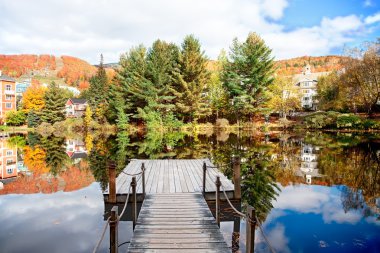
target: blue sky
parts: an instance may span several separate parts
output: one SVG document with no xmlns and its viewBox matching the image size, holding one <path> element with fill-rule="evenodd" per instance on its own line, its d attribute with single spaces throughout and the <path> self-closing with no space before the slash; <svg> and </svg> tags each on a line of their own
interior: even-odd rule
<svg viewBox="0 0 380 253">
<path fill-rule="evenodd" d="M 106 62 L 117 62 L 121 54 L 141 43 L 148 46 L 157 38 L 180 44 L 186 34 L 194 34 L 201 42 L 207 56 L 214 60 L 223 48 L 228 50 L 234 36 L 243 41 L 251 31 L 261 35 L 273 52 L 276 59 L 281 59 L 307 55 L 316 56 L 334 54 L 342 54 L 342 48 L 349 46 L 356 46 L 365 41 L 373 41 L 380 36 L 380 2 L 373 0 L 174 0 L 64 0 L 33 0 L 0 0 L 0 54 L 32 53 L 37 54 L 73 55 L 94 63 L 99 62 L 99 56 L 102 52 Z"/>
</svg>

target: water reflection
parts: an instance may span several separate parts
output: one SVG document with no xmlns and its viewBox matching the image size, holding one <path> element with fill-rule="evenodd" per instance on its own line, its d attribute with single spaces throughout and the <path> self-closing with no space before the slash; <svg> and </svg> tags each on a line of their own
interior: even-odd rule
<svg viewBox="0 0 380 253">
<path fill-rule="evenodd" d="M 45 247 L 38 244 L 61 237 L 62 244 L 71 244 L 75 237 L 82 236 L 88 240 L 86 245 L 76 245 L 76 249 L 69 248 L 66 252 L 88 252 L 98 238 L 103 219 L 103 201 L 101 191 L 108 185 L 107 163 L 111 160 L 117 161 L 118 172 L 133 158 L 163 159 L 168 158 L 199 158 L 210 157 L 216 165 L 230 164 L 233 157 L 240 157 L 242 162 L 241 177 L 243 203 L 254 206 L 272 245 L 279 252 L 318 252 L 322 250 L 330 252 L 378 252 L 380 239 L 380 183 L 380 136 L 375 134 L 331 133 L 316 132 L 306 133 L 279 133 L 261 134 L 257 132 L 244 132 L 233 134 L 220 132 L 213 135 L 201 135 L 175 132 L 167 134 L 157 133 L 130 136 L 122 132 L 115 136 L 107 136 L 88 133 L 83 137 L 72 137 L 42 136 L 32 133 L 0 139 L 2 180 L 4 190 L 0 188 L 0 210 L 4 215 L 0 220 L 1 224 L 8 223 L 0 228 L 1 252 L 21 252 L 29 246 L 29 252 L 61 252 L 52 245 Z M 8 238 L 13 235 L 24 237 L 26 232 L 34 235 L 35 241 L 26 240 L 20 245 Z M 9 219 L 5 222 L 5 217 L 10 217 L 17 207 L 31 212 L 22 213 L 22 222 Z M 257 252 L 267 252 L 268 248 L 258 231 L 256 238 Z M 222 228 L 227 237 L 227 241 L 231 241 L 231 234 L 235 229 L 223 224 Z M 49 220 L 49 226 L 39 226 L 44 216 L 55 216 Z M 231 167 L 223 167 L 223 172 L 232 180 L 233 172 Z M 244 252 L 244 234 L 241 233 L 240 251 Z M 42 228 L 53 230 L 49 236 L 45 233 L 38 234 Z M 74 228 L 73 236 L 66 237 L 70 227 Z M 60 198 L 73 205 L 58 204 Z M 45 214 L 51 207 L 55 214 Z M 234 242 L 239 235 L 233 234 Z M 87 211 L 94 214 L 84 216 Z M 59 220 L 59 224 L 54 224 L 54 220 Z M 64 227 L 62 220 L 68 221 Z M 88 195 L 94 196 L 83 200 Z M 233 248 L 237 250 L 236 241 Z M 22 207 L 25 201 L 29 204 Z"/>
</svg>

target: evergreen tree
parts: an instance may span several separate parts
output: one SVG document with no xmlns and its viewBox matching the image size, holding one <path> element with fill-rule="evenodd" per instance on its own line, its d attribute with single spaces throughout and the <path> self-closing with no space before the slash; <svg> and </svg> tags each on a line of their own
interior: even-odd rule
<svg viewBox="0 0 380 253">
<path fill-rule="evenodd" d="M 104 104 L 106 100 L 107 91 L 107 85 L 108 81 L 105 69 L 103 65 L 103 55 L 101 55 L 101 58 L 99 66 L 96 75 L 91 78 L 90 81 L 90 85 L 88 91 L 86 95 L 87 100 L 93 111 L 101 104 Z"/>
<path fill-rule="evenodd" d="M 39 117 L 33 109 L 31 109 L 28 114 L 27 117 L 27 123 L 28 127 L 37 127 L 39 125 L 40 121 Z"/>
<path fill-rule="evenodd" d="M 232 45 L 228 60 L 224 65 L 222 73 L 222 80 L 226 88 L 234 108 L 239 115 L 237 115 L 238 119 L 241 114 L 251 117 L 254 113 L 263 111 L 263 106 L 267 99 L 267 88 L 273 81 L 273 58 L 271 55 L 271 50 L 266 46 L 264 41 L 256 33 L 250 33 L 244 43 L 241 43 L 235 38 Z"/>
<path fill-rule="evenodd" d="M 43 137 L 41 140 L 41 146 L 46 152 L 46 159 L 45 157 L 46 165 L 49 167 L 50 171 L 53 175 L 57 175 L 58 174 L 65 168 L 68 163 L 68 157 L 65 151 L 65 142 L 64 138 L 52 136 L 48 136 L 50 137 Z"/>
<path fill-rule="evenodd" d="M 185 121 L 196 121 L 202 117 L 209 115 L 211 112 L 206 96 L 207 86 L 210 80 L 210 74 L 206 68 L 207 59 L 201 49 L 200 42 L 192 35 L 186 36 L 181 46 L 181 51 L 179 55 L 179 65 L 175 75 L 175 85 L 172 90 L 173 94 L 177 97 L 175 101 L 178 113 L 180 114 Z"/>
<path fill-rule="evenodd" d="M 101 55 L 101 59 L 96 75 L 90 79 L 90 86 L 88 90 L 85 95 L 89 104 L 90 105 L 96 119 L 101 123 L 105 121 L 107 105 L 108 80 L 105 69 L 103 65 L 103 55 Z"/>
<path fill-rule="evenodd" d="M 41 120 L 44 122 L 50 123 L 52 124 L 59 121 L 63 121 L 65 118 L 64 110 L 66 102 L 67 102 L 69 94 L 60 88 L 59 87 L 55 82 L 52 82 L 49 86 L 48 90 L 45 92 L 44 97 L 45 106 L 44 107 L 41 116 Z"/>
</svg>

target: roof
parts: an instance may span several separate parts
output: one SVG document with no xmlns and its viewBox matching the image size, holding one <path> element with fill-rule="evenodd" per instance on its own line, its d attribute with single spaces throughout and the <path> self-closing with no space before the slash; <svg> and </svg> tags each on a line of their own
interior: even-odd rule
<svg viewBox="0 0 380 253">
<path fill-rule="evenodd" d="M 69 99 L 74 103 L 72 104 L 85 104 L 87 102 L 86 99 L 74 98 Z"/>
<path fill-rule="evenodd" d="M 0 81 L 6 81 L 15 82 L 15 79 L 6 75 L 3 75 L 3 73 L 0 77 Z"/>
<path fill-rule="evenodd" d="M 72 159 L 85 158 L 87 157 L 87 153 L 85 152 L 75 152 L 69 157 Z"/>
<path fill-rule="evenodd" d="M 320 78 L 319 77 L 328 75 L 331 72 L 315 72 L 317 73 L 303 74 L 298 74 L 294 75 L 294 79 L 296 83 L 308 81 L 316 81 Z"/>
</svg>

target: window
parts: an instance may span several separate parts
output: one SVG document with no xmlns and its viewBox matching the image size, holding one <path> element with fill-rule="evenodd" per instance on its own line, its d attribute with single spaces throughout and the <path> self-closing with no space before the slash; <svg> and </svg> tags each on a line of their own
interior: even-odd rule
<svg viewBox="0 0 380 253">
<path fill-rule="evenodd" d="M 7 159 L 6 162 L 7 165 L 12 164 L 14 163 L 12 159 Z"/>
<path fill-rule="evenodd" d="M 309 99 L 309 97 L 304 97 L 304 101 L 308 101 Z"/>
<path fill-rule="evenodd" d="M 8 95 L 8 93 L 5 98 L 5 100 L 12 100 L 12 95 Z"/>
<path fill-rule="evenodd" d="M 9 156 L 13 155 L 13 151 L 12 150 L 8 150 L 7 152 L 6 150 L 6 155 Z"/>
<path fill-rule="evenodd" d="M 311 91 L 307 89 L 308 90 L 304 90 L 303 93 L 309 93 Z"/>
<path fill-rule="evenodd" d="M 6 103 L 6 108 L 12 108 L 12 103 Z"/>
<path fill-rule="evenodd" d="M 12 168 L 8 168 L 7 170 L 7 174 L 13 174 L 14 169 Z"/>
<path fill-rule="evenodd" d="M 10 91 L 11 91 L 11 87 L 12 89 L 11 85 L 6 85 L 5 88 L 5 90 Z"/>
<path fill-rule="evenodd" d="M 304 86 L 307 87 L 309 86 L 309 82 L 304 82 Z"/>
</svg>

